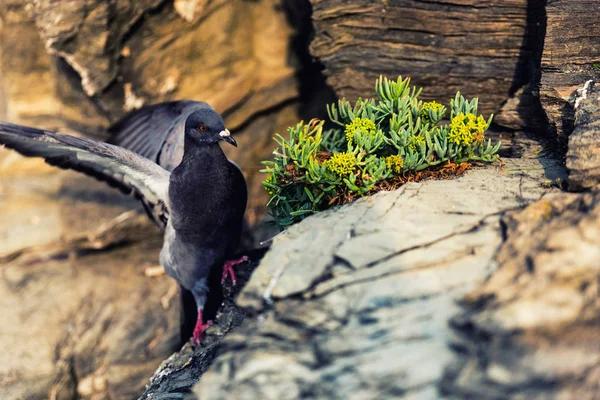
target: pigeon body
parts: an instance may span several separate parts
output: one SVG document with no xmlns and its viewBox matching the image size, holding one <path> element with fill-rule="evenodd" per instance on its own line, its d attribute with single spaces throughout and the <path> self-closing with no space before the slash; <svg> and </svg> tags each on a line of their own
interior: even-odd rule
<svg viewBox="0 0 600 400">
<path fill-rule="evenodd" d="M 180 282 L 184 288 L 192 292 L 197 303 L 204 304 L 209 269 L 201 268 L 180 268 L 189 265 L 211 265 L 217 261 L 215 268 L 222 266 L 225 260 L 222 255 L 233 255 L 240 241 L 243 216 L 246 204 L 246 187 L 244 178 L 239 169 L 228 161 L 222 151 L 215 151 L 214 147 L 220 146 L 215 143 L 195 147 L 190 151 L 186 151 L 180 164 L 175 168 L 170 177 L 169 196 L 170 206 L 178 213 L 173 213 L 166 226 L 164 247 L 161 252 L 161 262 L 168 274 Z M 197 180 L 196 176 L 204 176 Z M 195 182 L 194 186 L 188 183 Z"/>
<path fill-rule="evenodd" d="M 128 149 L 155 162 L 168 171 L 172 171 L 181 163 L 184 154 L 186 125 L 186 121 L 191 114 L 199 110 L 212 110 L 211 106 L 204 102 L 189 100 L 179 100 L 152 105 L 132 112 L 127 115 L 108 129 L 111 136 L 109 143 Z M 235 260 L 228 260 L 223 266 L 223 271 L 221 283 L 225 282 L 227 276 L 231 276 L 232 284 L 236 285 L 236 279 L 233 267 L 237 264 L 246 261 L 248 257 L 242 257 Z M 162 229 L 166 229 L 166 221 L 156 219 L 151 205 L 142 199 L 142 203 L 148 214 Z M 229 160 L 232 165 L 239 169 L 235 163 Z M 228 170 L 224 165 L 222 170 Z M 188 196 L 184 198 L 191 198 L 194 196 Z M 200 154 L 200 158 L 205 156 Z"/>
<path fill-rule="evenodd" d="M 155 221 L 162 221 L 165 229 L 164 242 L 159 259 L 168 274 L 193 295 L 198 312 L 196 327 L 194 331 L 194 342 L 198 343 L 202 333 L 208 325 L 204 323 L 202 313 L 208 294 L 208 278 L 212 270 L 221 267 L 232 255 L 239 243 L 244 212 L 247 199 L 246 183 L 240 170 L 226 158 L 219 145 L 221 140 L 236 145 L 220 116 L 208 106 L 196 110 L 185 116 L 182 160 L 171 172 L 147 158 L 126 149 L 114 145 L 52 132 L 0 122 L 0 143 L 27 156 L 43 157 L 49 164 L 63 168 L 76 170 L 105 181 L 127 193 L 133 192 L 145 202 Z"/>
<path fill-rule="evenodd" d="M 186 123 L 189 116 L 196 111 L 203 110 L 214 110 L 208 103 L 190 100 L 180 100 L 155 104 L 132 112 L 110 127 L 108 131 L 111 136 L 108 143 L 130 150 L 155 162 L 168 171 L 172 171 L 181 163 L 184 154 Z M 154 219 L 155 213 L 147 202 L 142 199 L 142 203 L 148 214 L 161 229 L 165 229 L 165 221 Z M 232 165 L 239 169 L 235 163 L 229 160 Z"/>
</svg>

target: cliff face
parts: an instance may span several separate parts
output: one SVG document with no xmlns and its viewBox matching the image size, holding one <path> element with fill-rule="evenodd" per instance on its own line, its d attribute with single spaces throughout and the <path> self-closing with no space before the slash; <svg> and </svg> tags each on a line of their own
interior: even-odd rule
<svg viewBox="0 0 600 400">
<path fill-rule="evenodd" d="M 0 1 L 0 119 L 8 121 L 87 135 L 99 139 L 107 138 L 103 130 L 130 110 L 161 101 L 176 99 L 206 100 L 225 116 L 227 125 L 234 133 L 241 149 L 228 154 L 243 168 L 249 183 L 251 200 L 247 216 L 251 224 L 264 214 L 265 197 L 260 183 L 259 162 L 271 154 L 273 132 L 282 132 L 300 118 L 302 89 L 298 74 L 310 75 L 310 65 L 304 69 L 306 54 L 299 54 L 295 42 L 304 40 L 308 26 L 308 2 L 294 2 L 294 8 L 276 1 L 174 1 L 15 1 Z M 9 399 L 49 397 L 133 398 L 143 392 L 144 386 L 161 361 L 179 348 L 179 302 L 174 281 L 164 276 L 146 276 L 155 274 L 161 242 L 160 233 L 142 216 L 113 226 L 111 220 L 138 204 L 89 179 L 46 166 L 38 160 L 26 159 L 0 149 L 0 260 L 3 277 L 0 292 L 2 315 L 8 329 L 0 335 L 2 351 L 0 397 Z M 106 222 L 106 230 L 97 231 Z"/>
<path fill-rule="evenodd" d="M 415 84 L 425 87 L 423 94 L 424 99 L 448 100 L 458 91 L 468 97 L 479 97 L 480 110 L 485 113 L 494 113 L 496 123 L 515 128 L 537 128 L 542 122 L 541 111 L 522 113 L 522 103 L 531 104 L 535 96 L 534 87 L 539 79 L 539 60 L 541 56 L 545 23 L 544 2 L 520 0 L 456 1 L 372 1 L 312 0 L 317 38 L 311 45 L 311 50 L 325 65 L 324 73 L 339 95 L 354 98 L 365 95 L 371 87 L 371 83 L 381 74 L 392 76 L 399 74 L 412 77 Z"/>
<path fill-rule="evenodd" d="M 544 48 L 541 64 L 542 73 L 540 85 L 540 99 L 549 123 L 550 132 L 557 135 L 562 145 L 566 145 L 567 139 L 574 129 L 575 114 L 573 101 L 576 89 L 589 80 L 600 81 L 600 65 L 596 63 L 600 60 L 600 35 L 598 35 L 598 21 L 600 17 L 600 9 L 594 0 L 553 0 L 547 2 L 546 12 L 547 18 L 547 27 L 544 42 Z"/>
<path fill-rule="evenodd" d="M 575 96 L 583 82 L 598 80 L 600 37 L 595 31 L 600 11 L 595 0 L 368 1 L 310 0 L 4 0 L 0 2 L 0 119 L 106 139 L 105 128 L 131 110 L 156 102 L 183 98 L 207 101 L 223 114 L 241 147 L 228 153 L 242 168 L 250 184 L 249 222 L 258 223 L 265 211 L 259 161 L 270 157 L 273 134 L 301 120 L 318 115 L 332 98 L 324 79 L 338 95 L 352 98 L 372 93 L 372 81 L 381 74 L 411 76 L 426 98 L 445 100 L 456 92 L 479 97 L 482 113 L 496 112 L 496 123 L 517 131 L 503 131 L 503 167 L 475 168 L 456 180 L 413 183 L 307 219 L 276 239 L 264 259 L 252 252 L 253 263 L 238 273 L 242 288 L 226 289 L 225 304 L 199 350 L 179 346 L 179 307 L 175 283 L 157 269 L 161 235 L 144 216 L 128 212 L 138 204 L 91 180 L 0 149 L 0 309 L 6 324 L 0 335 L 0 398 L 182 398 L 193 393 L 199 398 L 407 398 L 434 399 L 443 397 L 501 399 L 595 398 L 599 380 L 598 229 L 598 90 L 592 81 Z M 552 150 L 558 136 L 563 144 L 572 129 L 566 170 Z M 541 144 L 529 135 L 534 129 L 552 141 Z M 569 172 L 569 189 L 589 191 L 582 194 L 562 193 Z"/>
</svg>

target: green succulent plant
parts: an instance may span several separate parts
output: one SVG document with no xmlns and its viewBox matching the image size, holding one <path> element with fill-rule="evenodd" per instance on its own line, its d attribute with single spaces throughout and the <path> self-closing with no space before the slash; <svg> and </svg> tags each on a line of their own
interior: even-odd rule
<svg viewBox="0 0 600 400">
<path fill-rule="evenodd" d="M 467 100 L 459 93 L 451 100 L 448 108 L 437 102 L 423 102 L 418 98 L 422 90 L 410 85 L 410 79 L 399 77 L 396 81 L 381 77 L 375 83 L 376 98 L 364 100 L 359 98 L 353 105 L 344 98 L 327 107 L 330 122 L 340 127 L 325 129 L 325 121 L 313 119 L 307 123 L 302 122 L 288 129 L 289 140 L 276 133 L 275 140 L 278 144 L 273 161 L 263 161 L 268 178 L 262 183 L 270 196 L 268 205 L 276 223 L 281 229 L 314 213 L 368 194 L 385 187 L 385 183 L 409 174 L 437 168 L 449 163 L 461 163 L 475 161 L 490 163 L 498 159 L 499 142 L 492 146 L 491 140 L 485 140 L 485 134 L 491 123 L 493 115 L 486 119 L 477 113 L 478 99 Z M 442 123 L 449 108 L 449 123 Z"/>
</svg>

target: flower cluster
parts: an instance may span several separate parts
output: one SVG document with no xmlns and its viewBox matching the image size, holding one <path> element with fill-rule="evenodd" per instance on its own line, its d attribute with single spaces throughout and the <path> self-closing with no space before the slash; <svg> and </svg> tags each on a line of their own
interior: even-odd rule
<svg viewBox="0 0 600 400">
<path fill-rule="evenodd" d="M 445 108 L 442 104 L 435 101 L 430 101 L 432 102 L 427 102 L 423 104 L 421 111 L 421 117 L 424 122 L 432 123 L 434 124 L 438 122 L 442 119 L 445 113 Z M 439 118 L 431 117 L 439 115 L 441 116 Z"/>
<path fill-rule="evenodd" d="M 341 177 L 351 174 L 355 170 L 356 164 L 356 158 L 354 154 L 350 153 L 337 153 L 332 155 L 330 159 L 326 161 L 326 165 L 328 169 L 336 174 Z"/>
<path fill-rule="evenodd" d="M 353 140 L 354 136 L 357 131 L 361 131 L 366 134 L 370 136 L 375 136 L 377 128 L 375 124 L 372 120 L 365 118 L 356 118 L 349 123 L 345 125 L 345 131 L 346 139 L 349 143 Z"/>
<path fill-rule="evenodd" d="M 412 140 L 408 147 L 411 151 L 416 152 L 418 148 L 425 143 L 425 139 L 422 136 L 418 135 L 414 135 L 412 138 Z"/>
<path fill-rule="evenodd" d="M 404 165 L 404 161 L 402 157 L 398 155 L 392 155 L 385 158 L 386 166 L 389 169 L 393 171 L 397 174 L 401 172 Z"/>
<path fill-rule="evenodd" d="M 460 113 L 452 118 L 450 125 L 450 131 L 448 135 L 449 141 L 458 145 L 469 146 L 475 143 L 482 143 L 484 140 L 484 133 L 488 127 L 487 123 L 481 115 L 477 117 L 475 114 L 471 113 L 466 114 Z"/>
</svg>

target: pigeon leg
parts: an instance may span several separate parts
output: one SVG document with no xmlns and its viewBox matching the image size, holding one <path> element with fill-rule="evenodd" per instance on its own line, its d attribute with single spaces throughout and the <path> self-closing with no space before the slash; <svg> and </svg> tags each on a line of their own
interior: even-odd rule
<svg viewBox="0 0 600 400">
<path fill-rule="evenodd" d="M 229 260 L 224 263 L 223 267 L 223 271 L 221 281 L 221 283 L 224 283 L 227 277 L 227 276 L 231 276 L 233 286 L 236 286 L 237 281 L 236 280 L 235 274 L 233 268 L 236 265 L 244 262 L 248 260 L 248 256 L 244 256 L 234 260 Z"/>
<path fill-rule="evenodd" d="M 203 311 L 201 307 L 198 311 L 197 321 L 193 332 L 193 340 L 192 342 L 193 346 L 197 346 L 200 342 L 202 337 L 203 332 L 209 327 L 212 325 L 212 321 L 207 321 L 205 324 L 203 321 Z"/>
</svg>

